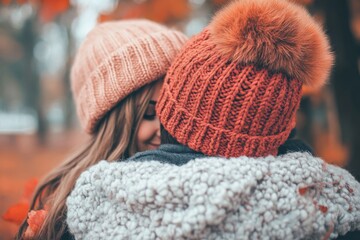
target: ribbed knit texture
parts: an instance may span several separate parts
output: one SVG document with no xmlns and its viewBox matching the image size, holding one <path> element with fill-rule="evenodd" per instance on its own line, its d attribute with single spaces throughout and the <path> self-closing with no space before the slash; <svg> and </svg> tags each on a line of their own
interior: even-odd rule
<svg viewBox="0 0 360 240">
<path fill-rule="evenodd" d="M 326 36 L 319 26 L 303 8 L 283 0 L 237 0 L 228 5 L 215 16 L 209 26 L 189 41 L 184 47 L 169 69 L 157 107 L 159 118 L 165 129 L 180 143 L 207 155 L 216 156 L 234 157 L 243 155 L 257 157 L 277 154 L 279 146 L 285 142 L 296 122 L 296 114 L 301 98 L 301 90 L 304 83 L 319 87 L 323 85 L 328 77 L 333 59 Z M 301 34 L 306 30 L 307 37 Z"/>
<path fill-rule="evenodd" d="M 168 29 L 163 26 L 147 20 L 128 20 L 126 21 L 119 21 L 109 22 L 97 25 L 88 35 L 80 47 L 75 58 L 71 73 L 71 84 L 78 115 L 81 124 L 87 133 L 92 133 L 96 125 L 104 114 L 112 108 L 120 101 L 137 89 L 165 75 L 168 68 L 173 59 L 188 38 L 185 35 L 177 31 Z"/>
<path fill-rule="evenodd" d="M 81 174 L 72 192 L 67 199 L 67 223 L 72 234 L 78 239 L 277 239 L 281 240 L 310 239 L 333 239 L 350 231 L 360 230 L 360 184 L 347 171 L 305 153 L 291 153 L 279 157 L 253 158 L 243 157 L 226 159 L 213 157 L 193 160 L 181 166 L 156 161 L 111 163 L 102 161 Z"/>
<path fill-rule="evenodd" d="M 265 69 L 260 69 L 253 65 L 245 65 L 232 62 L 218 54 L 214 45 L 209 40 L 210 34 L 208 30 L 204 30 L 187 44 L 184 51 L 178 56 L 168 72 L 157 107 L 161 122 L 167 131 L 181 143 L 187 145 L 196 151 L 200 151 L 208 155 L 235 156 L 245 155 L 254 156 L 276 155 L 279 146 L 284 143 L 295 124 L 295 119 L 301 96 L 302 81 L 288 79 L 283 73 L 271 73 Z"/>
</svg>

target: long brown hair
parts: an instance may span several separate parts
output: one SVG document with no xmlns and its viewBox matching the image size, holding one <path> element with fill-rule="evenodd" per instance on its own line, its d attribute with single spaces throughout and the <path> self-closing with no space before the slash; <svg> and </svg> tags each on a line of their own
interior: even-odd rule
<svg viewBox="0 0 360 240">
<path fill-rule="evenodd" d="M 37 187 L 30 206 L 30 210 L 35 210 L 42 209 L 46 206 L 48 210 L 47 215 L 41 229 L 34 238 L 37 239 L 63 239 L 71 238 L 71 234 L 68 231 L 66 223 L 66 199 L 74 187 L 76 180 L 83 171 L 103 159 L 110 161 L 114 161 L 127 158 L 137 152 L 136 145 L 136 135 L 141 121 L 154 91 L 155 81 L 130 95 L 119 103 L 103 117 L 96 130 L 87 144 L 77 153 L 47 175 Z M 26 218 L 20 227 L 16 239 L 24 239 L 24 234 L 28 226 Z"/>
</svg>

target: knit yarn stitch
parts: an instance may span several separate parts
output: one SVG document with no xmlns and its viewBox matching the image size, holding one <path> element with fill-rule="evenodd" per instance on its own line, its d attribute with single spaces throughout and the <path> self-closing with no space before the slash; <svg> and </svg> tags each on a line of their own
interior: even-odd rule
<svg viewBox="0 0 360 240">
<path fill-rule="evenodd" d="M 334 238 L 353 230 L 360 230 L 360 184 L 345 170 L 325 162 L 306 153 L 290 153 L 279 157 L 252 158 L 244 157 L 227 159 L 211 157 L 193 160 L 184 165 L 180 166 L 155 161 L 141 162 L 124 162 L 110 163 L 104 160 L 82 173 L 67 201 L 67 223 L 72 234 L 78 239 L 323 239 L 327 237 Z"/>
<path fill-rule="evenodd" d="M 304 8 L 284 0 L 238 0 L 231 3 L 216 15 L 208 27 L 189 41 L 170 67 L 157 106 L 157 112 L 162 125 L 178 142 L 206 155 L 231 157 L 242 156 L 259 156 L 276 155 L 280 145 L 284 143 L 295 125 L 296 112 L 299 107 L 302 85 L 307 84 L 320 88 L 328 78 L 333 59 L 327 38 L 320 27 Z"/>
<path fill-rule="evenodd" d="M 172 30 L 153 22 L 146 20 L 124 20 L 122 21 L 107 22 L 96 26 L 88 35 L 80 47 L 74 61 L 71 73 L 71 85 L 77 110 L 79 120 L 86 132 L 93 133 L 97 123 L 105 114 L 119 102 L 134 91 L 151 82 L 165 75 L 170 64 L 187 39 L 185 35 L 178 31 Z"/>
</svg>

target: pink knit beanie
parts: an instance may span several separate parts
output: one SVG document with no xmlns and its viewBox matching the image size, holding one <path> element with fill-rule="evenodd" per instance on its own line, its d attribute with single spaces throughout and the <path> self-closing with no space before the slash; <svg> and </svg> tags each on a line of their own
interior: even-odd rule
<svg viewBox="0 0 360 240">
<path fill-rule="evenodd" d="M 82 126 L 87 133 L 93 133 L 98 122 L 106 113 L 127 96 L 138 89 L 166 74 L 168 67 L 187 39 L 185 35 L 178 31 L 172 30 L 153 22 L 146 20 L 125 20 L 121 21 L 107 22 L 96 26 L 88 35 L 80 47 L 74 61 L 71 73 L 71 86 L 79 119 Z"/>
</svg>

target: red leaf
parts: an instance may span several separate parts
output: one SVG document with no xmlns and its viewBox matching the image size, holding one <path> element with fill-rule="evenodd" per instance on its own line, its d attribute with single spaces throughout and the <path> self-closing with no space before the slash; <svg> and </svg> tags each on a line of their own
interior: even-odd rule
<svg viewBox="0 0 360 240">
<path fill-rule="evenodd" d="M 299 193 L 301 196 L 305 195 L 308 189 L 308 187 L 302 187 L 298 189 Z"/>
<path fill-rule="evenodd" d="M 328 207 L 327 207 L 323 205 L 319 205 L 319 208 L 321 212 L 326 213 L 328 211 Z"/>
<path fill-rule="evenodd" d="M 29 210 L 29 203 L 24 201 L 15 204 L 9 207 L 2 217 L 5 221 L 7 221 L 15 223 L 15 224 L 20 225 L 25 218 L 26 218 L 28 210 Z"/>
<path fill-rule="evenodd" d="M 27 221 L 29 226 L 28 227 L 25 233 L 25 238 L 33 238 L 38 231 L 40 230 L 43 223 L 46 217 L 47 213 L 47 211 L 43 210 L 39 210 L 35 211 L 33 210 L 28 213 L 28 219 Z"/>
<path fill-rule="evenodd" d="M 20 225 L 22 222 L 27 216 L 27 214 L 29 210 L 31 197 L 39 181 L 35 178 L 28 180 L 25 184 L 24 188 L 23 197 L 19 202 L 9 207 L 2 217 L 5 221 L 13 222 L 14 223 Z"/>
</svg>

